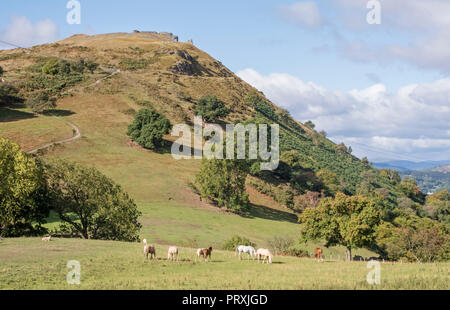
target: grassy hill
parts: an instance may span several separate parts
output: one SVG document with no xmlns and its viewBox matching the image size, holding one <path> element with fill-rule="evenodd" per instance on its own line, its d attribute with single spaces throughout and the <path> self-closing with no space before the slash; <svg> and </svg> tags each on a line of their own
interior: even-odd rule
<svg viewBox="0 0 450 310">
<path fill-rule="evenodd" d="M 58 91 L 57 111 L 51 115 L 36 115 L 22 104 L 14 104 L 0 108 L 0 136 L 9 138 L 17 142 L 27 151 L 47 143 L 71 137 L 73 129 L 64 122 L 69 121 L 80 128 L 83 136 L 75 142 L 49 149 L 42 155 L 47 158 L 59 157 L 97 168 L 123 186 L 128 193 L 134 198 L 143 214 L 141 221 L 143 225 L 142 235 L 153 242 L 187 245 L 210 243 L 216 246 L 237 233 L 241 233 L 261 244 L 274 235 L 297 234 L 298 228 L 295 216 L 272 200 L 257 193 L 250 198 L 254 204 L 248 217 L 242 217 L 224 212 L 200 200 L 186 185 L 192 181 L 200 166 L 200 162 L 193 160 L 174 161 L 169 153 L 155 153 L 139 147 L 126 136 L 126 130 L 133 117 L 132 113 L 149 102 L 174 123 L 184 123 L 193 121 L 193 100 L 211 92 L 228 103 L 233 110 L 228 121 L 249 117 L 252 112 L 243 99 L 246 94 L 255 90 L 235 76 L 218 62 L 190 44 L 173 42 L 161 36 L 141 34 L 113 34 L 90 37 L 81 35 L 72 37 L 54 44 L 35 47 L 26 50 L 0 51 L 0 64 L 5 70 L 4 79 L 19 88 L 22 96 L 26 98 L 36 91 L 28 85 L 38 80 L 39 71 L 33 68 L 40 67 L 51 57 L 75 61 L 82 58 L 94 60 L 101 65 L 101 69 L 77 83 L 61 87 Z M 174 73 L 170 68 L 183 59 L 177 53 L 180 49 L 190 54 L 192 67 L 197 70 L 191 75 Z M 120 73 L 98 83 L 94 83 L 118 69 Z M 51 217 L 48 226 L 55 226 L 58 220 Z M 140 69 L 134 68 L 137 63 L 145 64 Z"/>
<path fill-rule="evenodd" d="M 138 204 L 143 214 L 141 221 L 143 225 L 142 236 L 160 244 L 175 243 L 182 245 L 220 244 L 236 233 L 244 235 L 261 245 L 266 244 L 268 238 L 275 236 L 297 235 L 299 227 L 294 214 L 277 194 L 293 190 L 288 180 L 276 176 L 260 180 L 269 185 L 269 190 L 263 190 L 253 182 L 248 188 L 252 205 L 249 215 L 245 217 L 227 213 L 199 199 L 188 186 L 199 170 L 200 162 L 195 160 L 175 161 L 167 151 L 155 152 L 143 149 L 126 136 L 127 126 L 132 122 L 134 113 L 142 107 L 152 107 L 169 118 L 172 123 L 192 123 L 196 101 L 207 94 L 216 95 L 231 111 L 225 122 L 247 121 L 257 117 L 280 124 L 281 132 L 280 146 L 281 152 L 296 150 L 303 170 L 313 176 L 320 170 L 326 169 L 336 174 L 342 189 L 349 193 L 355 193 L 356 187 L 362 180 L 361 173 L 373 169 L 345 150 L 340 152 L 337 146 L 328 139 L 293 119 L 252 87 L 236 76 L 218 61 L 189 43 L 174 42 L 159 34 L 142 32 L 129 34 L 121 33 L 92 36 L 76 35 L 56 43 L 7 51 L 0 51 L 0 65 L 4 70 L 3 79 L 20 90 L 17 102 L 0 108 L 0 135 L 18 142 L 26 152 L 48 143 L 69 138 L 75 133 L 67 121 L 81 130 L 81 138 L 71 143 L 53 147 L 43 152 L 44 158 L 62 158 L 95 167 L 120 184 Z M 100 66 L 88 74 L 70 74 L 52 77 L 43 74 L 43 68 L 53 58 L 69 66 L 76 65 L 83 61 L 95 62 Z M 44 89 L 57 98 L 57 108 L 50 113 L 34 114 L 20 102 L 32 97 Z M 378 186 L 389 188 L 394 201 L 397 191 L 385 180 L 377 177 Z M 257 106 L 250 104 L 246 97 L 256 92 L 264 101 Z M 293 194 L 301 194 L 308 190 L 308 186 L 300 184 Z M 55 226 L 59 221 L 51 216 L 48 226 Z M 167 136 L 166 140 L 173 141 L 174 137 Z"/>
</svg>

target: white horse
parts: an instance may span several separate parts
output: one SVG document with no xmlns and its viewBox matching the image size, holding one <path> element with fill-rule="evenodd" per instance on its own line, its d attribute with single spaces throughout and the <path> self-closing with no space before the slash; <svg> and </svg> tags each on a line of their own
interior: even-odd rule
<svg viewBox="0 0 450 310">
<path fill-rule="evenodd" d="M 261 248 L 256 251 L 256 255 L 258 260 L 259 261 L 262 256 L 263 259 L 262 264 L 263 262 L 263 265 L 267 258 L 268 259 L 268 263 L 272 264 L 272 259 L 273 255 L 271 253 L 268 249 L 263 249 Z"/>
<path fill-rule="evenodd" d="M 174 258 L 177 262 L 178 260 L 178 248 L 175 246 L 171 246 L 173 247 L 169 247 L 168 252 L 168 260 L 172 260 L 173 262 Z"/>
<path fill-rule="evenodd" d="M 256 250 L 251 246 L 247 246 L 241 245 L 237 247 L 235 251 L 235 255 L 238 254 L 239 256 L 240 261 L 241 259 L 241 254 L 243 253 L 247 253 L 248 255 L 248 260 L 250 259 L 250 255 L 254 261 L 256 254 Z"/>
</svg>

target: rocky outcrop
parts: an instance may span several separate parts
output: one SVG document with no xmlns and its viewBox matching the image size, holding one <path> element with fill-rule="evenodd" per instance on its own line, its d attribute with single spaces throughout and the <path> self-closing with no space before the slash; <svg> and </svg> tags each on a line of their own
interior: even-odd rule
<svg viewBox="0 0 450 310">
<path fill-rule="evenodd" d="M 171 68 L 174 73 L 178 74 L 193 75 L 195 71 L 195 68 L 192 63 L 189 62 L 184 60 L 180 60 Z"/>
<path fill-rule="evenodd" d="M 193 60 L 192 56 L 187 52 L 182 50 L 179 50 L 175 53 L 177 53 L 177 55 L 183 59 L 187 60 L 188 61 L 192 62 Z"/>
<path fill-rule="evenodd" d="M 177 50 L 175 51 L 170 51 L 169 54 L 175 54 L 179 57 L 181 58 L 171 69 L 173 73 L 180 74 L 189 75 L 193 75 L 199 70 L 196 70 L 196 64 L 195 60 L 187 51 L 183 50 Z"/>
</svg>

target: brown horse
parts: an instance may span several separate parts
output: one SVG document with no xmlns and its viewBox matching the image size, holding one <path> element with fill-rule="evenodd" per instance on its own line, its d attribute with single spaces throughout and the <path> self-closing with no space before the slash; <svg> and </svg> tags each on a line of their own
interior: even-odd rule
<svg viewBox="0 0 450 310">
<path fill-rule="evenodd" d="M 211 259 L 211 255 L 213 248 L 211 247 L 207 248 L 202 248 L 197 250 L 197 257 L 200 258 L 200 256 L 203 256 L 206 262 L 209 256 L 209 259 Z"/>
<path fill-rule="evenodd" d="M 150 253 L 150 259 L 156 259 L 156 250 L 154 246 L 155 245 L 148 244 L 146 239 L 143 240 L 144 246 L 144 255 L 148 262 L 148 257 Z"/>
<path fill-rule="evenodd" d="M 320 261 L 321 259 L 323 262 L 323 252 L 321 248 L 317 248 L 315 249 L 315 253 L 314 255 L 316 259 L 316 260 Z"/>
</svg>

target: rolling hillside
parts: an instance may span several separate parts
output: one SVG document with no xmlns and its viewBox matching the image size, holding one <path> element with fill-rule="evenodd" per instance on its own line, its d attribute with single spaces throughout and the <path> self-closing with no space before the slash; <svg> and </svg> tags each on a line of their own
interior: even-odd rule
<svg viewBox="0 0 450 310">
<path fill-rule="evenodd" d="M 270 192 L 261 193 L 251 183 L 248 187 L 252 206 L 248 216 L 239 216 L 225 212 L 199 199 L 188 186 L 200 168 L 200 162 L 195 160 L 174 161 L 169 152 L 154 152 L 141 148 L 126 136 L 127 126 L 132 122 L 134 113 L 141 108 L 151 106 L 175 123 L 193 123 L 195 101 L 208 94 L 216 95 L 232 112 L 225 121 L 230 123 L 249 120 L 257 116 L 281 125 L 281 152 L 296 150 L 303 169 L 312 173 L 325 169 L 335 173 L 343 189 L 352 194 L 361 180 L 361 173 L 372 169 L 346 151 L 339 151 L 335 144 L 292 118 L 216 60 L 190 43 L 176 42 L 164 35 L 150 32 L 108 34 L 95 36 L 77 35 L 52 44 L 0 52 L 0 65 L 4 70 L 3 79 L 20 90 L 17 102 L 0 108 L 0 136 L 9 138 L 19 143 L 25 151 L 30 151 L 52 142 L 68 139 L 77 134 L 70 123 L 81 131 L 81 137 L 70 143 L 51 147 L 40 153 L 46 158 L 62 158 L 95 167 L 120 184 L 134 198 L 143 214 L 141 221 L 144 227 L 141 234 L 153 242 L 164 244 L 176 243 L 183 246 L 196 246 L 207 242 L 216 247 L 236 233 L 244 235 L 262 245 L 272 236 L 297 235 L 299 227 L 296 215 L 281 202 L 273 199 Z M 41 72 L 44 65 L 52 58 L 73 62 L 85 59 L 99 64 L 99 68 L 84 76 L 69 76 L 64 80 L 48 80 Z M 57 109 L 50 113 L 34 114 L 20 102 L 39 92 L 44 87 L 57 97 Z M 254 108 L 246 99 L 250 93 L 259 93 L 266 105 Z M 289 182 L 278 178 L 269 178 L 261 181 L 281 185 Z M 58 223 L 58 218 L 51 217 L 48 224 L 51 228 Z M 378 179 L 379 184 L 395 192 L 386 181 Z M 309 188 L 300 186 L 299 193 L 305 192 Z M 167 136 L 166 140 L 173 141 L 174 137 Z"/>
<path fill-rule="evenodd" d="M 450 191 L 450 165 L 445 165 L 441 166 L 415 171 L 417 170 L 411 170 L 401 171 L 400 174 L 405 177 L 410 177 L 415 179 L 418 185 L 422 190 L 423 192 L 427 193 L 431 192 L 432 194 L 441 190 L 445 190 Z"/>
</svg>

